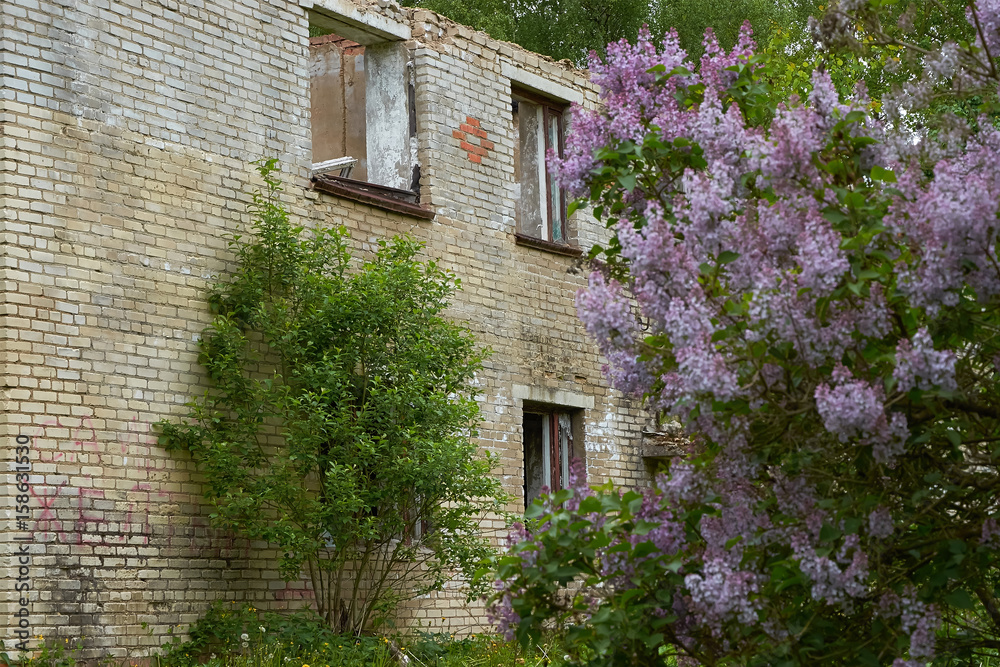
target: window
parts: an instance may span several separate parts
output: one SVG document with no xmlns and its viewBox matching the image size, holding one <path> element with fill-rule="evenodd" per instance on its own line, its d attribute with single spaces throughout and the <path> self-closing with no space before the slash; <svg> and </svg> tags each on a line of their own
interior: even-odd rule
<svg viewBox="0 0 1000 667">
<path fill-rule="evenodd" d="M 526 507 L 542 493 L 542 489 L 546 487 L 553 491 L 563 488 L 569 478 L 569 464 L 574 455 L 573 416 L 569 412 L 543 411 L 526 407 L 523 414 L 524 482 L 524 498 Z"/>
<path fill-rule="evenodd" d="M 514 92 L 512 106 L 515 134 L 515 174 L 518 224 L 519 232 L 523 236 L 557 244 L 568 245 L 568 237 L 565 195 L 556 182 L 554 172 L 548 168 L 546 157 L 550 150 L 561 156 L 563 151 L 564 121 L 563 106 L 525 92 Z"/>
<path fill-rule="evenodd" d="M 415 75 L 406 41 L 410 34 L 407 26 L 347 8 L 345 15 L 321 14 L 318 7 L 310 16 L 310 81 L 313 176 L 328 177 L 340 187 L 350 187 L 343 179 L 370 185 L 363 192 L 370 196 L 395 196 L 417 190 L 419 177 L 416 155 Z"/>
<path fill-rule="evenodd" d="M 364 181 L 368 180 L 365 101 L 366 97 L 365 46 L 335 35 L 310 38 L 311 110 L 311 123 L 313 139 L 313 174 L 329 173 Z"/>
</svg>

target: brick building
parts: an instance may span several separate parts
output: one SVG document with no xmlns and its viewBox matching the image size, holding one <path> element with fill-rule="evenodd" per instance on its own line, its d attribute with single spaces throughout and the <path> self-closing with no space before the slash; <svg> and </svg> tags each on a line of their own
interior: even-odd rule
<svg viewBox="0 0 1000 667">
<path fill-rule="evenodd" d="M 21 636 L 86 637 L 91 653 L 138 656 L 162 642 L 168 627 L 193 622 L 213 599 L 247 600 L 264 609 L 306 604 L 311 594 L 304 582 L 282 582 L 274 565 L 274 553 L 210 528 L 194 466 L 187 457 L 158 448 L 150 424 L 185 412 L 184 404 L 207 386 L 197 360 L 197 338 L 211 318 L 203 296 L 209 281 L 232 266 L 224 235 L 246 231 L 248 194 L 258 184 L 250 161 L 276 155 L 284 170 L 286 204 L 306 225 L 345 224 L 362 251 L 391 235 L 408 232 L 426 243 L 426 254 L 462 278 L 450 315 L 468 321 L 479 341 L 495 349 L 483 376 L 481 446 L 500 455 L 499 473 L 519 505 L 545 483 L 558 483 L 569 455 L 584 457 L 591 480 L 639 486 L 649 480 L 649 457 L 643 457 L 642 415 L 603 381 L 599 356 L 575 316 L 574 294 L 585 282 L 580 251 L 603 239 L 604 229 L 580 215 L 567 219 L 564 200 L 545 169 L 544 151 L 560 147 L 570 102 L 592 107 L 598 99 L 584 72 L 500 42 L 423 10 L 402 9 L 386 0 L 4 0 L 0 5 L 0 375 L 3 406 L 0 423 L 5 455 L 3 639 L 10 650 Z M 410 609 L 411 618 L 459 629 L 482 620 L 454 589 Z"/>
</svg>

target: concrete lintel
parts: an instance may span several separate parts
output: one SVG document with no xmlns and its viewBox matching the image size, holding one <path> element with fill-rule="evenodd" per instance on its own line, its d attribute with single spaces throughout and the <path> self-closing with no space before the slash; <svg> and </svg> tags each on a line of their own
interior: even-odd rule
<svg viewBox="0 0 1000 667">
<path fill-rule="evenodd" d="M 512 388 L 512 394 L 514 398 L 561 406 L 585 409 L 593 409 L 595 405 L 595 400 L 593 396 L 579 394 L 563 390 L 542 387 L 514 384 Z"/>
<path fill-rule="evenodd" d="M 299 0 L 300 5 L 311 12 L 310 21 L 316 25 L 332 31 L 339 36 L 352 40 L 365 46 L 388 41 L 409 40 L 411 36 L 410 26 L 393 20 L 381 14 L 371 11 L 363 11 L 349 0 Z"/>
<path fill-rule="evenodd" d="M 501 72 L 503 76 L 509 79 L 518 86 L 555 99 L 582 105 L 584 101 L 584 97 L 581 91 L 550 80 L 518 68 L 504 61 L 501 65 Z"/>
</svg>

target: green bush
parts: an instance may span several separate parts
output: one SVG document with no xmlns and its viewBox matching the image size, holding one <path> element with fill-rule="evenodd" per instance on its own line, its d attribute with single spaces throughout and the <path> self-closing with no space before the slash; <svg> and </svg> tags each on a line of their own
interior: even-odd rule
<svg viewBox="0 0 1000 667">
<path fill-rule="evenodd" d="M 232 238 L 231 249 L 239 261 L 228 278 L 215 284 L 208 297 L 216 317 L 202 337 L 200 359 L 212 384 L 210 390 L 192 402 L 186 421 L 160 423 L 160 445 L 187 451 L 198 464 L 213 523 L 279 549 L 281 574 L 287 581 L 309 576 L 319 614 L 338 632 L 362 634 L 389 622 L 398 603 L 439 588 L 459 571 L 470 581 L 477 565 L 493 551 L 478 525 L 490 513 L 503 514 L 508 497 L 491 471 L 497 457 L 481 450 L 474 439 L 479 421 L 475 376 L 487 351 L 478 346 L 466 327 L 446 319 L 443 314 L 460 281 L 430 261 L 420 261 L 421 244 L 404 237 L 381 243 L 367 262 L 352 258 L 345 228 L 320 228 L 309 231 L 294 224 L 281 202 L 272 159 L 258 165 L 266 188 L 253 196 L 251 236 Z"/>
</svg>

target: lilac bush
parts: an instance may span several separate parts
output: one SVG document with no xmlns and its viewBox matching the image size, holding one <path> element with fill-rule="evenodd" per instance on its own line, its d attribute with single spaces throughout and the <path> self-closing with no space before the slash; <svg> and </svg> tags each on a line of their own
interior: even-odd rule
<svg viewBox="0 0 1000 667">
<path fill-rule="evenodd" d="M 570 487 L 534 503 L 497 568 L 493 613 L 501 630 L 526 640 L 552 624 L 561 628 L 574 665 L 880 665 L 971 664 L 1000 650 L 1000 470 L 1000 258 L 996 255 L 1000 196 L 1000 136 L 985 118 L 957 134 L 923 134 L 874 113 L 863 89 L 842 101 L 825 72 L 815 72 L 809 98 L 772 101 L 748 29 L 732 52 L 722 52 L 709 32 L 700 64 L 689 63 L 674 34 L 658 48 L 643 34 L 636 44 L 611 44 L 606 60 L 591 63 L 605 103 L 600 113 L 575 109 L 565 158 L 556 160 L 564 185 L 612 229 L 612 242 L 592 253 L 597 268 L 577 300 L 580 316 L 608 362 L 605 372 L 618 390 L 641 399 L 663 420 L 678 419 L 690 436 L 689 450 L 643 491 L 587 487 L 578 471 Z M 957 46 L 928 51 L 927 68 L 937 86 L 997 72 L 960 70 L 965 60 L 944 58 Z M 968 16 L 998 26 L 1000 3 L 984 3 Z"/>
</svg>

